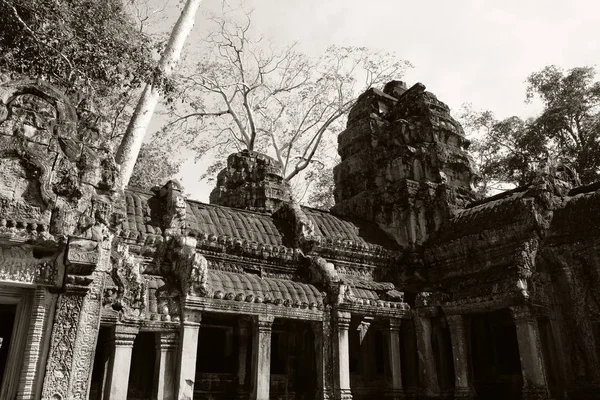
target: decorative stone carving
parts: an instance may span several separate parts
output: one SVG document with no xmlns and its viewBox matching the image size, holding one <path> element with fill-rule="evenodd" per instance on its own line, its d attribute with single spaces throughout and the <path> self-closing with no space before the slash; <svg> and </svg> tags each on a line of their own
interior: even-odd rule
<svg viewBox="0 0 600 400">
<path fill-rule="evenodd" d="M 186 200 L 183 194 L 181 185 L 176 181 L 170 180 L 159 192 L 159 196 L 161 199 L 163 211 L 163 224 L 164 230 L 167 236 L 178 235 L 184 234 L 183 230 L 186 228 Z"/>
<path fill-rule="evenodd" d="M 68 391 L 68 383 L 71 377 L 74 355 L 74 350 L 79 319 L 83 303 L 83 296 L 79 295 L 61 295 L 58 300 L 52 334 L 52 341 L 48 356 L 48 360 L 44 382 L 44 388 L 42 394 L 42 399 L 67 399 Z"/>
<path fill-rule="evenodd" d="M 120 312 L 123 319 L 144 319 L 146 308 L 146 286 L 140 268 L 140 264 L 129 252 L 129 247 L 121 242 L 116 241 L 113 245 L 113 249 L 111 257 L 112 267 L 111 275 L 118 288 L 115 299 L 112 303 L 112 308 Z"/>
<path fill-rule="evenodd" d="M 308 267 L 309 281 L 315 285 L 319 285 L 324 288 L 329 288 L 330 286 L 339 282 L 340 278 L 337 272 L 333 263 L 328 262 L 321 257 L 310 257 Z"/>
<path fill-rule="evenodd" d="M 195 238 L 183 236 L 177 236 L 172 239 L 171 248 L 167 257 L 170 259 L 170 268 L 169 272 L 177 279 L 182 295 L 207 296 L 210 294 L 208 284 L 208 262 L 201 254 L 196 251 L 197 240 Z"/>
<path fill-rule="evenodd" d="M 315 230 L 312 222 L 304 212 L 299 204 L 294 201 L 282 203 L 278 210 L 273 214 L 273 218 L 278 222 L 283 232 L 289 232 L 289 240 L 291 247 L 300 249 L 305 254 L 311 253 L 317 243 L 321 241 L 321 238 L 315 234 Z"/>
<path fill-rule="evenodd" d="M 13 246 L 9 248 L 0 248 L 0 281 L 12 282 L 23 284 L 31 284 L 49 286 L 60 286 L 62 276 L 65 270 L 60 271 L 58 260 L 56 260 L 57 256 L 47 257 L 41 259 L 34 257 L 32 248 L 24 246 Z"/>
</svg>

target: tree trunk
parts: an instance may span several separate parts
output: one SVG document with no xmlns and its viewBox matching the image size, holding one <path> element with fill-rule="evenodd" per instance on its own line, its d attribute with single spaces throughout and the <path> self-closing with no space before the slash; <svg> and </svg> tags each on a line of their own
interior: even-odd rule
<svg viewBox="0 0 600 400">
<path fill-rule="evenodd" d="M 159 86 L 154 80 L 146 84 L 117 152 L 115 161 L 121 166 L 120 179 L 120 185 L 124 190 L 131 177 L 142 143 L 160 97 Z M 196 13 L 202 0 L 187 0 L 183 10 L 171 33 L 169 41 L 158 65 L 158 70 L 163 77 L 169 77 L 172 73 L 179 60 L 184 44 L 194 25 Z"/>
</svg>

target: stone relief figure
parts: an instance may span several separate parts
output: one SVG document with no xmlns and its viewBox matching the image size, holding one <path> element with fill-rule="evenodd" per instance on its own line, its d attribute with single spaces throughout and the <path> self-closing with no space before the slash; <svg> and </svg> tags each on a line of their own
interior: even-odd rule
<svg viewBox="0 0 600 400">
<path fill-rule="evenodd" d="M 334 264 L 328 262 L 321 257 L 310 257 L 310 262 L 308 267 L 309 277 L 310 282 L 324 287 L 328 288 L 333 285 L 340 282 L 340 278 L 335 268 Z"/>
<path fill-rule="evenodd" d="M 120 312 L 124 319 L 137 319 L 144 318 L 146 302 L 146 286 L 140 268 L 140 264 L 129 252 L 129 247 L 121 242 L 114 242 L 111 257 L 112 268 L 111 275 L 118 288 L 117 292 L 112 304 L 112 308 Z"/>
<path fill-rule="evenodd" d="M 110 192 L 114 191 L 117 186 L 120 168 L 116 162 L 112 154 L 108 153 L 105 157 L 100 163 L 101 173 L 101 179 L 98 185 L 99 188 Z"/>
<path fill-rule="evenodd" d="M 100 242 L 106 239 L 109 234 L 109 228 L 112 209 L 112 204 L 110 200 L 104 196 L 94 196 L 88 209 L 83 213 L 80 216 L 76 232 L 78 236 Z"/>
<path fill-rule="evenodd" d="M 170 181 L 160 189 L 159 194 L 163 201 L 164 213 L 164 218 L 163 223 L 168 235 L 172 235 L 183 234 L 182 229 L 186 229 L 186 200 L 183 194 L 181 185 L 176 181 Z"/>
<path fill-rule="evenodd" d="M 2 126 L 1 130 L 2 134 L 18 136 L 26 138 L 30 141 L 37 143 L 49 145 L 53 136 L 54 127 L 57 122 L 58 112 L 54 106 L 47 100 L 35 94 L 26 93 L 15 96 L 0 111 L 0 122 Z"/>
<path fill-rule="evenodd" d="M 174 248 L 172 254 L 172 270 L 179 278 L 182 293 L 197 296 L 207 296 L 209 293 L 208 280 L 208 262 L 201 254 L 196 252 L 196 247 L 197 239 L 190 237 L 180 236 L 173 239 L 174 243 Z"/>
</svg>

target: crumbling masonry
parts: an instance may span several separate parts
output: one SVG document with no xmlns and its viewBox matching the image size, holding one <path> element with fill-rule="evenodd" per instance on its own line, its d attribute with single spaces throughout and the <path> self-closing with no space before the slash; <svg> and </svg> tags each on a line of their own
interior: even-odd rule
<svg viewBox="0 0 600 400">
<path fill-rule="evenodd" d="M 178 182 L 167 182 L 163 187 L 118 191 L 118 168 L 87 111 L 78 112 L 61 93 L 41 82 L 14 81 L 0 85 L 0 399 L 254 399 L 571 399 L 598 398 L 600 387 L 600 185 L 579 187 L 576 175 L 565 167 L 548 167 L 531 184 L 482 200 L 470 188 L 474 177 L 462 128 L 450 115 L 448 107 L 418 83 L 409 89 L 401 82 L 390 82 L 383 91 L 371 89 L 361 95 L 349 116 L 347 129 L 339 136 L 340 165 L 334 169 L 336 206 L 329 213 L 295 204 L 276 160 L 247 150 L 230 156 L 207 205 L 186 199 Z"/>
</svg>

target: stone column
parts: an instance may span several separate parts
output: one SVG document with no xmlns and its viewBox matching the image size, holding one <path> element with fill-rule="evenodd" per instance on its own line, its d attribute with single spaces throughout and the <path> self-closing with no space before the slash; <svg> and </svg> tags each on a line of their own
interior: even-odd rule
<svg viewBox="0 0 600 400">
<path fill-rule="evenodd" d="M 49 293 L 47 288 L 39 286 L 34 291 L 32 310 L 29 319 L 28 341 L 24 352 L 20 380 L 17 393 L 17 400 L 35 398 L 39 397 L 43 380 L 44 367 L 46 362 L 45 351 L 48 347 L 50 340 L 50 331 L 57 295 Z"/>
<path fill-rule="evenodd" d="M 320 400 L 327 400 L 333 398 L 333 376 L 332 372 L 334 367 L 332 359 L 331 338 L 331 324 L 327 314 L 322 322 L 316 322 L 312 323 L 312 327 L 314 336 L 315 355 L 316 365 L 317 393 L 315 399 Z"/>
<path fill-rule="evenodd" d="M 252 391 L 251 400 L 269 400 L 270 380 L 271 341 L 271 331 L 274 317 L 269 315 L 259 315 L 254 318 L 253 325 L 252 367 Z"/>
<path fill-rule="evenodd" d="M 536 319 L 528 305 L 520 305 L 522 306 L 511 307 L 510 310 L 515 323 L 523 379 L 522 400 L 536 400 L 549 399 L 549 394 L 546 380 L 544 363 L 539 335 L 538 324 Z"/>
<path fill-rule="evenodd" d="M 475 399 L 476 397 L 471 374 L 471 364 L 470 346 L 468 339 L 468 321 L 464 315 L 447 315 L 446 318 L 450 331 L 455 379 L 454 399 Z"/>
<path fill-rule="evenodd" d="M 176 394 L 175 390 L 176 382 L 177 360 L 178 355 L 177 353 L 179 337 L 177 332 L 160 332 L 155 335 L 156 343 L 156 359 L 154 381 L 154 399 L 159 400 L 176 400 Z"/>
<path fill-rule="evenodd" d="M 131 360 L 134 341 L 139 331 L 138 327 L 118 324 L 112 329 L 110 339 L 107 344 L 107 348 L 110 353 L 108 364 L 104 381 L 105 385 L 103 389 L 102 399 L 111 400 L 126 400 L 127 398 L 129 375 L 131 364 Z"/>
<path fill-rule="evenodd" d="M 369 334 L 374 317 L 368 316 L 363 316 L 358 327 L 359 332 L 360 356 L 359 371 L 364 381 L 369 381 L 373 375 L 373 367 L 375 363 L 374 356 L 374 348 L 373 333 Z"/>
<path fill-rule="evenodd" d="M 180 329 L 178 353 L 178 371 L 176 380 L 177 388 L 177 400 L 192 400 L 193 398 L 196 370 L 197 349 L 198 345 L 201 316 L 200 312 L 196 311 L 189 311 L 187 310 L 182 313 L 183 315 L 180 325 Z"/>
<path fill-rule="evenodd" d="M 66 261 L 69 267 L 86 274 L 82 275 L 67 275 L 65 292 L 59 295 L 55 309 L 41 398 L 46 399 L 55 399 L 83 400 L 89 398 L 89 386 L 100 323 L 101 303 L 104 284 L 104 276 L 110 268 L 110 239 L 100 243 L 84 239 L 75 239 L 71 238 L 68 245 Z"/>
<path fill-rule="evenodd" d="M 337 369 L 335 379 L 335 396 L 336 400 L 351 400 L 352 398 L 350 383 L 349 356 L 349 329 L 351 317 L 351 314 L 347 312 L 337 312 L 336 319 L 335 337 L 337 338 L 337 345 L 335 350 L 336 356 L 336 365 Z"/>
<path fill-rule="evenodd" d="M 388 328 L 386 332 L 386 336 L 388 353 L 388 369 L 391 380 L 391 384 L 386 393 L 386 397 L 396 400 L 404 398 L 403 386 L 402 386 L 401 363 L 400 335 L 401 319 L 394 318 L 390 318 Z"/>
<path fill-rule="evenodd" d="M 440 391 L 434 355 L 432 349 L 432 337 L 431 321 L 429 317 L 419 315 L 414 313 L 414 320 L 417 343 L 417 347 L 419 370 L 419 392 L 422 397 L 439 397 Z"/>
<path fill-rule="evenodd" d="M 250 333 L 248 324 L 246 320 L 240 320 L 238 326 L 238 341 L 239 345 L 238 350 L 238 369 L 237 373 L 239 389 L 245 387 L 246 382 L 247 370 L 247 354 L 248 350 L 249 340 Z"/>
</svg>

